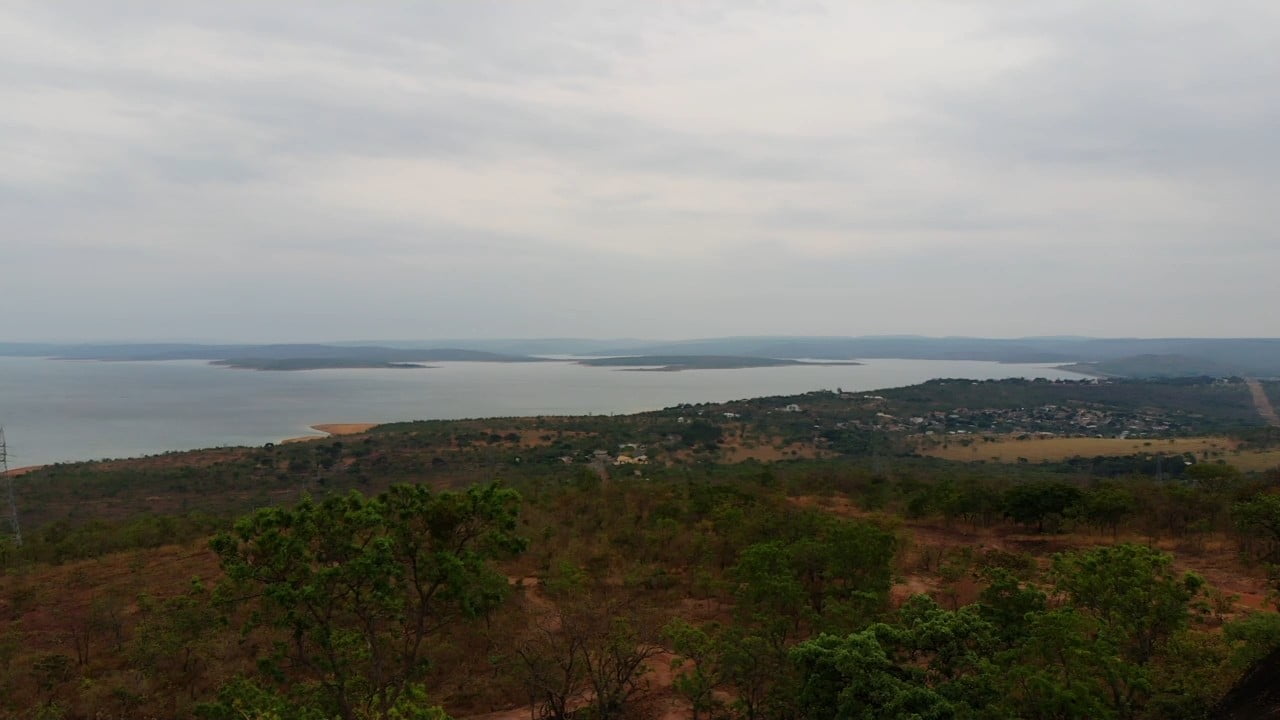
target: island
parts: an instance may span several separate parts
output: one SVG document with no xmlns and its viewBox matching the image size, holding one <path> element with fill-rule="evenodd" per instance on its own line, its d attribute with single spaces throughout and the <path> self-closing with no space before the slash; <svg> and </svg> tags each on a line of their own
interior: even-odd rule
<svg viewBox="0 0 1280 720">
<path fill-rule="evenodd" d="M 349 358 L 235 358 L 212 361 L 211 364 L 237 369 L 246 369 L 268 371 L 287 371 L 325 369 L 427 369 L 435 367 L 419 363 L 353 359 Z"/>
<path fill-rule="evenodd" d="M 207 360 L 212 364 L 229 368 L 283 371 L 322 369 L 421 369 L 431 367 L 423 363 L 450 362 L 535 363 L 550 361 L 540 357 L 449 347 L 399 347 L 347 344 L 326 345 L 320 344 L 211 345 L 195 344 L 135 344 L 60 346 L 0 344 L 0 355 L 8 354 L 44 356 L 64 360 L 133 361 Z"/>
<path fill-rule="evenodd" d="M 1105 377 L 1280 377 L 1280 338 L 1096 338 L 1069 336 L 996 338 L 896 336 L 823 337 L 790 336 L 704 338 L 672 341 L 552 339 L 458 339 L 371 343 L 347 342 L 325 344 L 71 343 L 0 342 L 0 356 L 37 357 L 75 360 L 126 361 L 173 360 L 341 358 L 362 363 L 425 363 L 451 361 L 492 362 L 545 362 L 587 357 L 587 364 L 613 364 L 621 368 L 641 357 L 650 365 L 663 358 L 678 357 L 676 362 L 662 363 L 663 369 L 715 369 L 777 366 L 804 362 L 783 362 L 777 358 L 802 358 L 838 362 L 854 359 L 903 359 L 954 360 L 1065 365 L 1064 369 Z"/>
</svg>

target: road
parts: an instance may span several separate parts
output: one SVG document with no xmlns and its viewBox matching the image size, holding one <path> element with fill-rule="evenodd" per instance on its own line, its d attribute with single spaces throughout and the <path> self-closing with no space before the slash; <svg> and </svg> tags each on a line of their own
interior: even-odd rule
<svg viewBox="0 0 1280 720">
<path fill-rule="evenodd" d="M 1274 427 L 1280 427 L 1280 418 L 1267 395 L 1261 383 L 1257 379 L 1248 378 L 1246 382 L 1252 394 L 1255 406 L 1260 415 L 1266 420 L 1268 424 Z"/>
</svg>

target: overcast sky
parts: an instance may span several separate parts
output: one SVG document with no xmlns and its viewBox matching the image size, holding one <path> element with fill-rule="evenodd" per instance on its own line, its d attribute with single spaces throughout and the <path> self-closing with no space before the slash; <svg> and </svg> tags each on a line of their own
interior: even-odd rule
<svg viewBox="0 0 1280 720">
<path fill-rule="evenodd" d="M 0 5 L 0 340 L 202 339 L 261 341 L 458 337 L 619 336 L 667 338 L 747 334 L 1277 336 L 1280 327 L 1280 1 L 1153 0 L 1149 2 L 650 2 L 126 2 L 35 0 Z"/>
</svg>

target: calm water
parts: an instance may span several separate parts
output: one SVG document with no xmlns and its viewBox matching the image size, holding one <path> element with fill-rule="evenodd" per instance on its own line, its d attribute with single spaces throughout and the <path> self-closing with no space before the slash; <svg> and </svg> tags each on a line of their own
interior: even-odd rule
<svg viewBox="0 0 1280 720">
<path fill-rule="evenodd" d="M 309 425 L 330 422 L 363 422 L 552 414 L 612 414 L 657 409 L 686 402 L 708 402 L 840 388 L 860 391 L 914 384 L 936 377 L 991 379 L 1011 377 L 1078 378 L 1082 376 L 1041 365 L 1018 365 L 971 361 L 871 360 L 860 366 L 788 367 L 670 372 L 634 372 L 564 363 L 503 364 L 495 363 L 443 363 L 436 369 L 408 370 L 380 369 L 265 372 L 221 368 L 201 361 L 129 362 L 71 361 L 0 357 L 0 421 L 7 435 L 11 467 L 60 461 L 132 456 L 200 447 L 258 444 L 312 433 Z"/>
</svg>

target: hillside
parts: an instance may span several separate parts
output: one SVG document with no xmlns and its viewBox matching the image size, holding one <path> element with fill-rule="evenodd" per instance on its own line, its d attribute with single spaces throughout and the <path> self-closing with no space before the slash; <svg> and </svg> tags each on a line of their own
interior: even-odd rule
<svg viewBox="0 0 1280 720">
<path fill-rule="evenodd" d="M 392 717 L 438 705 L 452 717 L 499 720 L 527 717 L 758 718 L 766 706 L 804 718 L 908 702 L 915 713 L 938 717 L 1036 718 L 1048 692 L 1070 694 L 1081 718 L 1133 717 L 1154 720 L 1204 716 L 1280 639 L 1265 563 L 1278 558 L 1272 473 L 1235 470 L 1232 453 L 1280 443 L 1263 424 L 1243 383 L 942 381 L 874 393 L 819 392 L 617 416 L 512 418 L 396 423 L 288 445 L 195 451 L 122 461 L 57 465 L 24 474 L 17 485 L 27 543 L 0 548 L 0 718 L 23 718 L 55 706 L 62 717 Z M 936 437 L 957 444 L 1011 427 L 1085 431 L 1143 423 L 1150 442 L 1223 433 L 1157 472 L 1146 449 L 1088 462 L 963 463 L 918 456 L 915 443 Z M 378 692 L 399 698 L 378 709 Z"/>
<path fill-rule="evenodd" d="M 1037 337 L 1005 339 L 953 337 L 884 336 L 880 337 L 776 337 L 724 338 L 619 346 L 599 351 L 603 355 L 722 354 L 793 358 L 846 359 L 892 358 L 996 361 L 1023 363 L 1094 363 L 1143 356 L 1180 356 L 1197 359 L 1198 371 L 1190 374 L 1264 376 L 1280 376 L 1280 339 L 1113 338 Z M 1124 371 L 1110 374 L 1127 375 Z"/>
<path fill-rule="evenodd" d="M 1250 374 L 1240 370 L 1241 366 L 1225 364 L 1204 358 L 1170 354 L 1163 355 L 1145 354 L 1091 362 L 1078 363 L 1061 366 L 1062 369 L 1088 374 L 1119 377 L 1140 378 L 1164 378 L 1204 376 L 1215 377 Z"/>
</svg>

